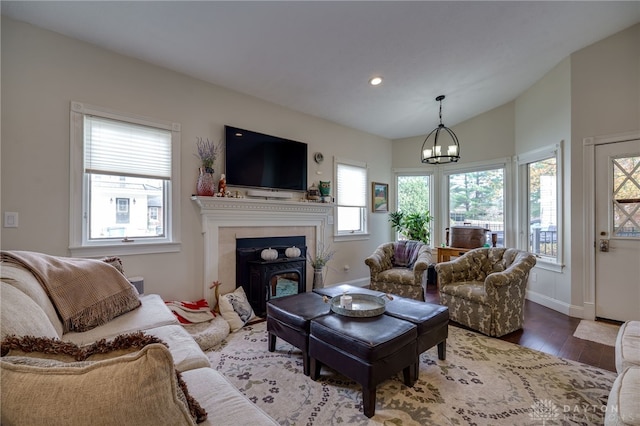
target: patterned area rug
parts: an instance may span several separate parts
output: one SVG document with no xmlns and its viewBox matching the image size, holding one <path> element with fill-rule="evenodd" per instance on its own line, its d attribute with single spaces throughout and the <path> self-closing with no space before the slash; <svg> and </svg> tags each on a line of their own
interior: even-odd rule
<svg viewBox="0 0 640 426">
<path fill-rule="evenodd" d="M 574 337 L 599 343 L 609 346 L 615 346 L 617 336 L 620 326 L 618 325 L 599 321 L 581 320 L 573 335 Z"/>
<path fill-rule="evenodd" d="M 422 354 L 419 379 L 413 388 L 405 387 L 399 374 L 378 386 L 375 416 L 368 420 L 362 412 L 361 388 L 356 383 L 324 367 L 317 383 L 302 374 L 301 352 L 278 338 L 275 352 L 268 353 L 266 323 L 262 322 L 233 333 L 217 347 L 207 353 L 213 366 L 223 374 L 252 401 L 283 425 L 563 425 L 572 424 L 591 425 L 602 424 L 608 395 L 615 377 L 614 373 L 552 356 L 451 326 L 447 343 L 447 360 L 439 361 L 435 347 Z"/>
</svg>

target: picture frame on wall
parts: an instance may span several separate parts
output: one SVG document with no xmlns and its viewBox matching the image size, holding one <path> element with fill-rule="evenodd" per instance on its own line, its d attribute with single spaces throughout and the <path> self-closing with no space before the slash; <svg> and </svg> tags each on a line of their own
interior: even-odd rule
<svg viewBox="0 0 640 426">
<path fill-rule="evenodd" d="M 376 182 L 372 182 L 372 210 L 374 213 L 383 212 L 388 212 L 388 184 Z"/>
</svg>

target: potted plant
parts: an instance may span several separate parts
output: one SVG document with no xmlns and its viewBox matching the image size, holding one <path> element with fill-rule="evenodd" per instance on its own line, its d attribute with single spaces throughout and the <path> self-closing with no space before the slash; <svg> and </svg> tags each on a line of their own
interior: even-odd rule
<svg viewBox="0 0 640 426">
<path fill-rule="evenodd" d="M 335 250 L 331 250 L 329 247 L 325 248 L 321 243 L 317 248 L 315 255 L 312 256 L 308 251 L 307 258 L 310 264 L 314 269 L 313 288 L 323 288 L 324 281 L 323 272 L 324 268 L 327 266 L 328 262 L 332 259 L 336 252 Z"/>
<path fill-rule="evenodd" d="M 426 244 L 429 244 L 430 238 L 430 223 L 433 218 L 428 211 L 421 212 L 405 213 L 400 211 L 389 213 L 389 221 L 394 229 L 405 237 L 410 240 L 420 241 Z"/>
<path fill-rule="evenodd" d="M 201 161 L 201 166 L 199 169 L 199 175 L 197 183 L 197 194 L 200 196 L 213 196 L 215 193 L 215 181 L 213 176 L 214 170 L 214 164 L 219 152 L 221 143 L 215 144 L 208 139 L 205 140 L 199 136 L 196 143 L 198 152 L 196 155 Z"/>
</svg>

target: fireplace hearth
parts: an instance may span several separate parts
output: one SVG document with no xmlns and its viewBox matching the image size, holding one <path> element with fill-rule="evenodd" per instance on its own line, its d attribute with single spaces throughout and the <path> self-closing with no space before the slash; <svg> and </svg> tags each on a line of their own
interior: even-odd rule
<svg viewBox="0 0 640 426">
<path fill-rule="evenodd" d="M 263 317 L 266 313 L 266 302 L 270 299 L 306 291 L 306 236 L 288 236 L 282 237 L 236 238 L 236 288 L 242 286 L 256 315 Z M 261 258 L 261 251 L 267 248 L 275 249 L 278 253 L 278 258 L 273 260 L 265 260 Z M 300 257 L 287 258 L 285 254 L 286 249 L 293 246 L 300 248 Z"/>
</svg>

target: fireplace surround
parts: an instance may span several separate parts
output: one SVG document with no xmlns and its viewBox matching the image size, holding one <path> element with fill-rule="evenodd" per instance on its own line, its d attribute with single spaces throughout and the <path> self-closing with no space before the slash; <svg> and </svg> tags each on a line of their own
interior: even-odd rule
<svg viewBox="0 0 640 426">
<path fill-rule="evenodd" d="M 199 209 L 202 221 L 203 246 L 203 295 L 213 307 L 216 301 L 213 291 L 210 287 L 213 281 L 221 281 L 220 294 L 232 292 L 236 287 L 236 240 L 240 238 L 275 236 L 289 236 L 304 235 L 309 252 L 314 253 L 317 245 L 324 245 L 333 217 L 333 204 L 298 201 L 266 200 L 243 198 L 202 197 L 193 195 L 192 200 Z M 306 261 L 307 277 L 312 276 L 313 270 Z"/>
</svg>

